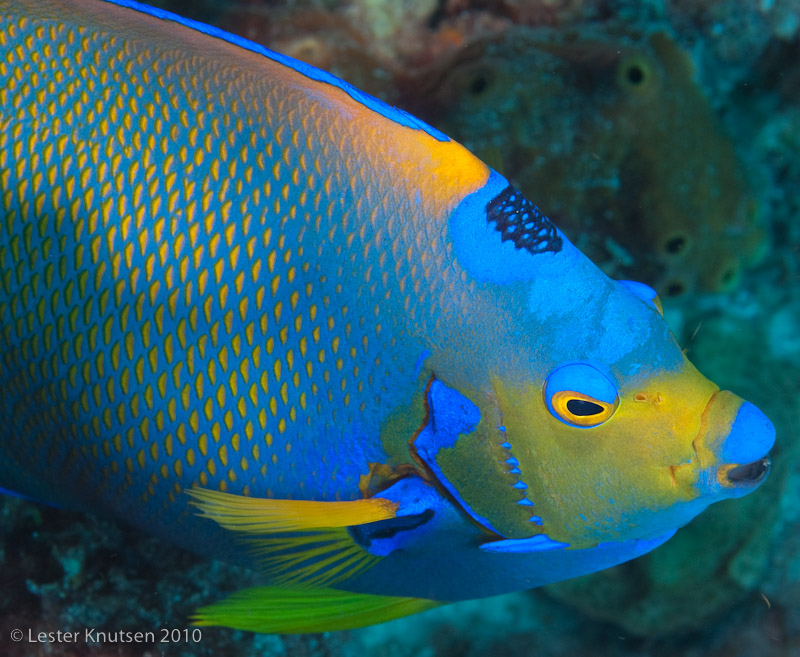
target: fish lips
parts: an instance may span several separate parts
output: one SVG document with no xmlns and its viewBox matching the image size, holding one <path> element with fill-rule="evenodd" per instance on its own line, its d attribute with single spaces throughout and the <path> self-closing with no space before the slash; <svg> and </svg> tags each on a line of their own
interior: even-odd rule
<svg viewBox="0 0 800 657">
<path fill-rule="evenodd" d="M 745 464 L 724 466 L 720 470 L 719 477 L 721 481 L 729 486 L 744 487 L 754 487 L 762 484 L 768 476 L 771 469 L 771 458 L 767 456 L 758 460 Z"/>
<path fill-rule="evenodd" d="M 728 464 L 721 467 L 718 472 L 718 482 L 732 492 L 735 491 L 735 496 L 748 493 L 762 484 L 766 479 L 771 468 L 771 460 L 767 453 L 774 446 L 776 432 L 773 424 L 758 408 L 745 400 L 739 408 L 732 425 L 730 434 L 723 447 L 721 456 Z"/>
<path fill-rule="evenodd" d="M 720 391 L 711 396 L 703 416 L 704 430 L 694 444 L 702 463 L 710 464 L 713 479 L 708 482 L 712 490 L 722 497 L 740 497 L 753 491 L 765 481 L 771 468 L 769 453 L 775 443 L 776 433 L 774 425 L 755 405 L 738 397 L 729 391 Z"/>
</svg>

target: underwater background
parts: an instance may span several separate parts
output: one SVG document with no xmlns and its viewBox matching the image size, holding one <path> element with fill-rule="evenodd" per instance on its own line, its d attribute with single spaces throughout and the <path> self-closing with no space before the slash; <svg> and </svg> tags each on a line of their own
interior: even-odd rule
<svg viewBox="0 0 800 657">
<path fill-rule="evenodd" d="M 257 582 L 257 574 L 192 555 L 114 522 L 0 497 L 0 655 L 214 655 L 436 657 L 491 655 L 515 657 L 708 655 L 774 657 L 800 653 L 800 393 L 800 1 L 784 0 L 165 0 L 153 4 L 237 33 L 332 72 L 359 87 L 424 118 L 477 153 L 541 206 L 578 246 L 612 276 L 643 281 L 659 289 L 671 327 L 697 367 L 717 383 L 754 402 L 773 420 L 779 432 L 771 477 L 761 489 L 746 498 L 716 504 L 657 551 L 614 569 L 533 591 L 458 604 L 379 626 L 346 632 L 293 636 L 266 636 L 210 627 L 192 635 L 188 619 L 195 608 Z M 168 643 L 90 642 L 13 642 L 10 632 L 20 628 L 33 633 L 93 629 L 98 632 L 179 630 Z"/>
</svg>

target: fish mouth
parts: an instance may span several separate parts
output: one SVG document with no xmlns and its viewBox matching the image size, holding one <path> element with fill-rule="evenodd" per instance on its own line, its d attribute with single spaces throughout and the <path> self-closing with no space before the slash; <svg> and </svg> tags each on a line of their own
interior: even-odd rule
<svg viewBox="0 0 800 657">
<path fill-rule="evenodd" d="M 728 484 L 733 486 L 750 485 L 754 485 L 762 483 L 768 475 L 771 468 L 771 460 L 768 456 L 755 461 L 741 465 L 731 466 L 725 470 L 724 475 L 725 479 Z"/>
</svg>

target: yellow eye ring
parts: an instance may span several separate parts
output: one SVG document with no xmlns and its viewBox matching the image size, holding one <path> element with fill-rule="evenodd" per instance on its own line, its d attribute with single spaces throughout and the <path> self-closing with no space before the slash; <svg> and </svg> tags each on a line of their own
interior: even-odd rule
<svg viewBox="0 0 800 657">
<path fill-rule="evenodd" d="M 582 427 L 592 427 L 597 426 L 605 422 L 614 414 L 619 402 L 618 398 L 611 404 L 578 392 L 569 390 L 555 392 L 551 399 L 552 408 L 564 421 L 570 424 Z"/>
</svg>

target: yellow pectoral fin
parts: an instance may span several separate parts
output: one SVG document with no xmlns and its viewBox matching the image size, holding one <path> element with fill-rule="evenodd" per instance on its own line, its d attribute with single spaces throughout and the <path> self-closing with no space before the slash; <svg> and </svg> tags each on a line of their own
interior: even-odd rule
<svg viewBox="0 0 800 657">
<path fill-rule="evenodd" d="M 241 591 L 218 603 L 199 609 L 192 620 L 198 626 L 220 626 L 249 631 L 268 633 L 299 633 L 344 630 L 384 622 L 430 609 L 445 603 L 425 599 L 385 596 L 345 592 L 327 588 L 311 590 L 295 590 L 276 587 L 256 587 Z"/>
<path fill-rule="evenodd" d="M 301 588 L 325 587 L 352 577 L 375 564 L 380 558 L 358 544 L 345 528 L 394 518 L 398 505 L 390 500 L 375 498 L 344 502 L 322 502 L 253 498 L 197 488 L 185 491 L 193 498 L 192 504 L 200 510 L 202 516 L 210 518 L 223 527 L 245 538 L 265 574 L 276 584 Z"/>
<path fill-rule="evenodd" d="M 384 498 L 373 498 L 342 502 L 327 502 L 257 498 L 236 495 L 199 488 L 185 490 L 193 499 L 192 504 L 198 508 L 203 516 L 211 518 L 223 527 L 232 531 L 257 534 L 314 530 L 345 527 L 370 523 L 395 517 L 398 504 Z"/>
</svg>

